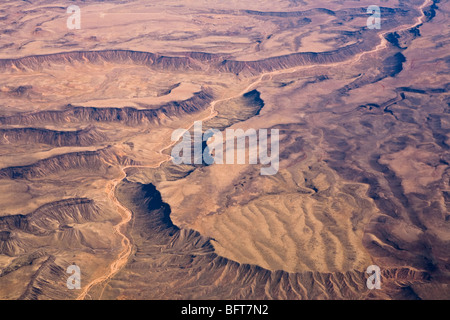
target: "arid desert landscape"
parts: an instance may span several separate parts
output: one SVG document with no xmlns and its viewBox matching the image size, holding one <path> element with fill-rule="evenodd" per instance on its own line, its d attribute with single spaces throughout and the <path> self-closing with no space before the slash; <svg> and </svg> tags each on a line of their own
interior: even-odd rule
<svg viewBox="0 0 450 320">
<path fill-rule="evenodd" d="M 232 299 L 284 299 L 303 300 L 450 299 L 450 2 L 442 0 L 251 0 L 247 1 L 195 0 L 86 0 L 82 1 L 32 0 L 0 2 L 0 300 Z M 274 174 L 262 174 L 267 163 L 251 163 L 250 140 L 240 147 L 249 154 L 245 162 L 174 161 L 174 150 L 180 147 L 182 136 L 173 137 L 178 129 L 193 137 L 201 120 L 202 130 L 259 132 L 258 151 L 261 159 L 261 133 L 270 131 L 270 142 L 279 141 L 278 151 L 271 144 L 271 155 L 279 158 Z M 381 286 L 375 289 L 368 286 L 368 266 L 379 266 Z M 200 142 L 201 152 L 211 150 L 218 137 Z M 79 270 L 78 286 L 70 287 L 74 269 Z M 380 8 L 379 19 L 369 10 L 370 5 Z M 211 155 L 221 154 L 218 147 Z"/>
</svg>

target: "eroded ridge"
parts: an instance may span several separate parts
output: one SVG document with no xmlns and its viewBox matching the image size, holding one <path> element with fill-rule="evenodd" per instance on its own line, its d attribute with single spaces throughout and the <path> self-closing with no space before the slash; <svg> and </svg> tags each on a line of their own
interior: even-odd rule
<svg viewBox="0 0 450 320">
<path fill-rule="evenodd" d="M 68 34 L 65 42 L 51 23 L 62 13 L 51 7 L 49 15 L 20 21 L 15 32 L 7 28 L 0 40 L 3 49 L 0 121 L 0 297 L 10 299 L 100 299 L 104 298 L 193 299 L 415 299 L 448 296 L 448 205 L 449 201 L 448 170 L 449 159 L 448 78 L 441 69 L 448 68 L 446 37 L 439 33 L 449 4 L 427 0 L 382 7 L 383 29 L 365 29 L 365 2 L 358 8 L 329 8 L 289 9 L 283 3 L 278 11 L 261 8 L 192 8 L 192 21 L 216 30 L 213 36 L 184 28 L 178 41 L 174 34 L 140 35 L 130 38 L 122 29 L 117 37 L 128 42 L 130 50 L 119 48 L 116 42 L 98 41 L 87 27 L 84 48 L 76 33 Z M 193 122 L 201 120 L 205 129 L 247 128 L 280 129 L 280 172 L 274 177 L 260 177 L 258 166 L 174 165 L 169 154 L 176 142 L 170 136 L 177 127 L 193 130 Z M 365 269 L 372 263 L 382 268 L 383 291 L 369 291 L 365 284 Z M 75 263 L 83 269 L 82 291 L 68 290 L 66 268 Z M 18 45 L 3 43 L 13 35 L 21 39 L 23 30 L 32 30 L 38 40 Z M 30 53 L 29 45 L 41 48 L 44 35 L 54 38 L 57 48 L 43 47 L 40 54 Z M 233 30 L 211 25 L 205 12 L 222 17 Z M 161 51 L 157 41 L 170 41 L 173 52 Z M 424 59 L 417 47 L 425 47 L 429 54 Z M 229 21 L 244 17 L 243 26 Z M 99 39 L 105 35 L 101 25 L 97 30 Z M 5 10 L 1 21 L 12 19 Z M 179 15 L 182 9 L 173 7 L 170 11 Z M 95 14 L 89 4 L 84 12 Z M 12 7 L 17 18 L 24 14 Z M 105 16 L 112 9 L 105 3 Z M 125 14 L 124 25 L 135 25 L 128 21 Z M 41 2 L 34 8 L 39 14 Z"/>
</svg>

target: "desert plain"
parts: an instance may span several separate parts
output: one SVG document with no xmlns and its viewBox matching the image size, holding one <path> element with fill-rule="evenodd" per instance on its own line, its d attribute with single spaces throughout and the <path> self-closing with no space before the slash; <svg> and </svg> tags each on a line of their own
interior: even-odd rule
<svg viewBox="0 0 450 320">
<path fill-rule="evenodd" d="M 334 1 L 291 0 L 259 1 L 180 0 L 80 1 L 34 0 L 1 2 L 0 15 L 0 299 L 450 299 L 450 195 L 449 2 L 436 0 Z M 195 121 L 202 121 L 204 129 L 279 130 L 279 169 L 275 175 L 260 175 L 261 164 L 174 164 L 171 156 L 173 131 L 182 127 L 192 133 Z M 368 266 L 377 264 L 381 271 L 381 289 L 371 291 L 366 284 Z M 81 269 L 81 289 L 67 288 L 67 268 L 74 264 Z M 368 28 L 368 6 L 380 6 L 380 28 Z M 80 29 L 68 26 L 70 4 L 80 7 Z"/>
</svg>

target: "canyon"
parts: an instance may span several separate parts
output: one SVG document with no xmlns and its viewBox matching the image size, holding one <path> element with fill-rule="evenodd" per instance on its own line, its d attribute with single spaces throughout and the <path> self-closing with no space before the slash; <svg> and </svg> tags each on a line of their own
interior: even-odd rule
<svg viewBox="0 0 450 320">
<path fill-rule="evenodd" d="M 220 1 L 74 1 L 81 9 L 82 22 L 79 30 L 66 29 L 67 9 L 55 0 L 38 0 L 21 3 L 7 2 L 0 4 L 0 283 L 0 299 L 374 299 L 448 299 L 450 295 L 450 167 L 450 147 L 448 25 L 449 3 L 437 0 L 386 0 L 381 8 L 381 29 L 366 28 L 368 1 L 231 1 L 227 4 Z M 171 156 L 181 139 L 173 139 L 173 132 L 181 128 L 193 136 L 197 121 L 201 121 L 203 129 L 279 131 L 279 167 L 274 175 L 261 175 L 262 163 L 236 163 L 174 162 Z M 66 268 L 74 263 L 82 269 L 81 289 L 68 290 Z M 381 290 L 370 290 L 366 285 L 366 268 L 376 264 L 381 270 Z"/>
</svg>

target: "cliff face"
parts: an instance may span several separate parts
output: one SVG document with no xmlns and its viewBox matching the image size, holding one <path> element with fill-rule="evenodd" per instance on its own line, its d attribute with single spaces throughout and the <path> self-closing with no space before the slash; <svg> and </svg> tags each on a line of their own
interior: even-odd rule
<svg viewBox="0 0 450 320">
<path fill-rule="evenodd" d="M 22 128 L 0 129 L 0 144 L 25 144 L 29 145 L 38 143 L 50 145 L 55 147 L 72 146 L 88 146 L 105 141 L 106 141 L 106 136 L 94 127 L 89 127 L 85 129 L 74 131 L 59 131 L 37 128 Z"/>
<path fill-rule="evenodd" d="M 24 113 L 16 115 L 4 117 L 0 117 L 0 124 L 7 125 L 41 125 L 47 123 L 55 124 L 62 123 L 81 123 L 108 122 L 116 122 L 131 126 L 147 124 L 157 124 L 163 116 L 170 118 L 192 113 L 206 109 L 209 105 L 213 98 L 211 90 L 206 89 L 197 93 L 189 99 L 182 101 L 175 101 L 150 109 L 141 110 L 128 107 L 122 108 L 104 108 L 67 106 L 66 110 L 56 111 L 53 110 L 30 113 Z"/>
<path fill-rule="evenodd" d="M 355 43 L 333 50 L 317 53 L 312 52 L 296 53 L 251 61 L 231 60 L 228 54 L 214 54 L 203 52 L 183 52 L 167 54 L 160 54 L 140 51 L 122 50 L 79 51 L 22 57 L 17 59 L 0 59 L 0 70 L 4 71 L 13 70 L 40 70 L 44 67 L 52 65 L 65 65 L 77 62 L 101 65 L 106 62 L 126 64 L 134 64 L 148 67 L 154 70 L 175 71 L 201 71 L 222 72 L 254 74 L 305 65 L 339 62 L 349 58 L 355 54 L 375 47 L 379 42 L 379 38 L 363 25 L 357 33 L 352 35 L 348 34 Z M 302 11 L 290 11 L 282 12 L 274 11 L 240 10 L 239 14 L 248 16 L 257 19 L 269 19 L 283 30 L 293 26 L 297 27 L 309 24 L 314 16 L 332 16 L 334 24 L 352 21 L 357 18 L 367 19 L 366 7 L 357 7 L 332 10 L 325 8 L 318 8 Z M 383 22 L 385 29 L 408 23 L 413 19 L 413 13 L 400 7 L 392 8 L 382 7 Z M 434 11 L 433 7 L 426 13 L 431 17 Z"/>
<path fill-rule="evenodd" d="M 77 248 L 81 245 L 91 248 L 93 244 L 90 238 L 88 241 L 85 236 L 78 228 L 84 224 L 95 223 L 101 222 L 105 220 L 105 215 L 94 202 L 93 200 L 85 198 L 72 198 L 49 203 L 42 206 L 32 212 L 27 214 L 9 215 L 0 217 L 0 254 L 4 254 L 12 257 L 22 256 L 34 252 L 38 248 L 47 246 L 53 243 L 53 247 L 66 248 L 68 247 Z"/>
<path fill-rule="evenodd" d="M 0 59 L 0 71 L 10 71 L 14 69 L 23 70 L 40 70 L 44 67 L 61 64 L 68 64 L 76 62 L 86 62 L 94 64 L 100 64 L 105 62 L 133 64 L 145 66 L 156 70 L 175 71 L 201 71 L 207 69 L 212 71 L 239 74 L 243 72 L 247 74 L 255 74 L 306 65 L 334 63 L 348 59 L 354 55 L 372 48 L 377 44 L 378 38 L 371 35 L 360 34 L 358 42 L 332 51 L 316 53 L 314 52 L 296 53 L 268 58 L 254 61 L 240 61 L 227 59 L 226 55 L 213 54 L 198 52 L 192 52 L 180 53 L 175 56 L 163 56 L 152 53 L 123 50 L 72 52 L 35 56 L 31 56 L 15 59 Z"/>
<path fill-rule="evenodd" d="M 131 296 L 138 289 L 143 299 L 172 299 L 181 297 L 193 299 L 336 299 L 409 298 L 406 288 L 412 283 L 427 283 L 430 277 L 425 273 L 406 268 L 396 268 L 383 271 L 383 293 L 367 290 L 366 284 L 367 274 L 357 271 L 329 273 L 312 272 L 292 273 L 281 271 L 272 271 L 253 265 L 237 263 L 216 255 L 209 239 L 192 230 L 180 229 L 172 224 L 170 217 L 170 207 L 162 201 L 161 196 L 153 185 L 142 185 L 138 183 L 124 182 L 119 189 L 119 199 L 135 213 L 135 222 L 131 232 L 137 247 L 137 252 L 126 267 L 108 283 L 102 297 L 106 299 Z M 194 281 L 200 290 L 191 291 L 191 285 Z M 135 281 L 125 281 L 132 273 Z"/>
<path fill-rule="evenodd" d="M 83 169 L 94 172 L 100 169 L 105 169 L 111 165 L 120 165 L 124 166 L 128 165 L 137 164 L 135 161 L 127 157 L 116 152 L 111 146 L 110 147 L 96 151 L 75 152 L 64 154 L 48 158 L 38 161 L 32 165 L 12 167 L 8 167 L 0 170 L 0 178 L 15 179 L 30 179 L 43 177 L 63 171 L 81 169 Z"/>
<path fill-rule="evenodd" d="M 339 91 L 340 94 L 346 94 L 350 91 L 359 88 L 363 87 L 366 85 L 376 83 L 386 78 L 390 77 L 394 77 L 400 73 L 403 69 L 403 66 L 406 60 L 404 56 L 401 52 L 398 52 L 386 58 L 379 64 L 379 68 L 377 74 L 363 74 L 355 80 L 341 88 Z"/>
<path fill-rule="evenodd" d="M 47 204 L 28 214 L 24 215 L 13 215 L 0 217 L 0 230 L 8 230 L 3 232 L 9 232 L 18 230 L 36 235 L 47 235 L 65 225 L 72 224 L 80 224 L 92 221 L 97 221 L 99 217 L 100 212 L 93 200 L 82 198 L 73 198 L 59 201 Z"/>
<path fill-rule="evenodd" d="M 251 15 L 266 17 L 280 17 L 284 18 L 297 17 L 307 17 L 318 14 L 326 14 L 334 16 L 336 15 L 336 12 L 328 9 L 322 8 L 318 8 L 309 10 L 301 11 L 278 12 L 277 12 L 249 10 L 244 10 L 244 13 Z M 358 9 L 352 9 L 356 11 Z"/>
<path fill-rule="evenodd" d="M 34 274 L 30 282 L 26 287 L 23 293 L 17 298 L 20 300 L 37 300 L 41 298 L 59 300 L 70 298 L 75 300 L 76 296 L 76 290 L 61 289 L 66 288 L 67 276 L 66 269 L 59 264 L 70 265 L 70 262 L 57 260 L 55 256 L 51 255 L 47 255 L 39 268 Z"/>
<path fill-rule="evenodd" d="M 201 70 L 200 66 L 195 61 L 201 61 L 205 56 L 208 60 L 208 54 L 193 54 L 193 58 L 188 56 L 174 57 L 165 56 L 152 53 L 121 50 L 106 50 L 104 51 L 84 51 L 31 56 L 17 59 L 4 59 L 0 60 L 0 68 L 2 71 L 11 69 L 28 70 L 26 69 L 38 70 L 44 66 L 48 66 L 52 64 L 68 64 L 76 62 L 87 62 L 95 64 L 101 64 L 104 62 L 129 62 L 157 69 L 172 70 Z"/>
<path fill-rule="evenodd" d="M 15 234 L 9 231 L 0 231 L 0 254 L 4 254 L 8 256 L 17 256 L 25 253 L 28 246 L 28 242 L 24 241 L 19 237 Z"/>
<path fill-rule="evenodd" d="M 367 39 L 332 51 L 316 53 L 316 52 L 295 53 L 287 55 L 272 57 L 256 61 L 246 61 L 224 60 L 219 67 L 220 72 L 228 72 L 238 74 L 242 73 L 249 74 L 255 74 L 291 68 L 299 66 L 315 65 L 335 63 L 344 61 L 361 52 L 369 50 L 374 47 L 376 42 L 373 37 Z"/>
</svg>

